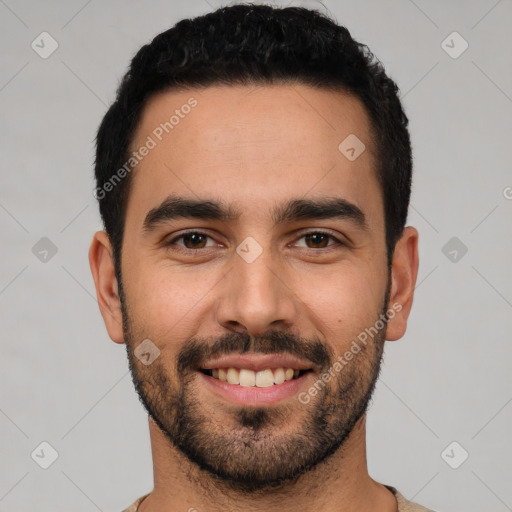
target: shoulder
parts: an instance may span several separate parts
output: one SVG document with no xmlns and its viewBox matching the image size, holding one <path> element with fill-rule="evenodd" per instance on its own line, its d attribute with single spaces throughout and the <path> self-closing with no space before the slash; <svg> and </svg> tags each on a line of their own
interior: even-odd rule
<svg viewBox="0 0 512 512">
<path fill-rule="evenodd" d="M 150 493 L 140 497 L 127 508 L 122 511 L 123 512 L 137 512 L 138 508 L 140 504 Z"/>
<path fill-rule="evenodd" d="M 408 500 L 395 488 L 391 486 L 385 485 L 386 488 L 392 492 L 395 496 L 397 500 L 398 504 L 398 512 L 435 512 L 430 509 L 424 507 L 418 504 Z"/>
</svg>

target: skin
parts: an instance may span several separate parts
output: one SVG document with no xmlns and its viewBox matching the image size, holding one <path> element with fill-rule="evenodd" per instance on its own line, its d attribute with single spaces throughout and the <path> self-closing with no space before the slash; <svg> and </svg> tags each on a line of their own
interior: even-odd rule
<svg viewBox="0 0 512 512">
<path fill-rule="evenodd" d="M 361 103 L 353 96 L 298 85 L 217 87 L 156 94 L 146 105 L 132 144 L 134 150 L 141 146 L 156 127 L 193 96 L 199 103 L 136 167 L 128 203 L 122 261 L 122 291 L 115 277 L 111 246 L 105 231 L 95 233 L 89 254 L 100 310 L 112 341 L 126 344 L 134 384 L 148 412 L 154 469 L 154 490 L 141 504 L 138 511 L 177 510 L 218 511 L 222 510 L 271 511 L 313 510 L 334 511 L 397 511 L 396 500 L 390 491 L 370 477 L 367 471 L 365 409 L 378 374 L 384 341 L 401 339 L 405 332 L 418 271 L 418 232 L 407 226 L 395 248 L 389 282 L 386 256 L 383 199 L 374 170 L 375 164 L 368 117 Z M 262 408 L 237 406 L 213 394 L 192 366 L 209 355 L 214 344 L 225 351 L 228 338 L 239 353 L 246 341 L 252 351 L 283 352 L 277 333 L 286 337 L 288 353 L 305 357 L 309 343 L 318 345 L 321 362 L 302 384 L 301 391 L 307 391 L 365 328 L 374 325 L 380 313 L 395 304 L 402 307 L 372 341 L 306 405 L 295 396 Z M 150 233 L 142 230 L 145 215 L 171 194 L 197 199 L 214 199 L 237 207 L 241 213 L 237 221 L 181 219 L 163 223 Z M 275 225 L 270 215 L 271 209 L 291 199 L 324 198 L 341 197 L 361 209 L 367 221 L 367 231 L 350 219 L 310 219 Z M 367 148 L 355 161 L 349 161 L 337 147 L 350 134 L 356 134 Z M 236 248 L 249 235 L 257 241 L 264 252 L 250 265 L 236 253 Z M 159 356 L 147 367 L 134 356 L 134 349 L 147 337 L 161 350 Z M 211 236 L 194 243 L 181 239 L 166 247 L 161 242 L 173 240 L 188 228 Z M 344 245 L 333 239 L 309 239 L 303 235 L 318 230 L 327 231 Z M 176 247 L 197 247 L 195 256 L 178 252 Z M 298 456 L 308 459 L 309 466 L 301 469 Z M 189 350 L 193 343 L 198 349 L 196 356 Z M 318 426 L 320 416 L 326 421 L 323 429 Z"/>
</svg>

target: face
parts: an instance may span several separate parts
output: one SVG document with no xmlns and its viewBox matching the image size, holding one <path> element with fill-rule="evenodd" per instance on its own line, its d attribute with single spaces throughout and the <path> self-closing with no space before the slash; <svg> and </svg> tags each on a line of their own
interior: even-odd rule
<svg viewBox="0 0 512 512">
<path fill-rule="evenodd" d="M 133 381 L 142 402 L 171 445 L 203 469 L 217 475 L 233 488 L 257 491 L 294 478 L 326 460 L 342 446 L 365 411 L 378 375 L 386 331 L 393 323 L 382 322 L 400 288 L 390 278 L 387 267 L 383 202 L 374 170 L 375 163 L 368 119 L 363 106 L 352 96 L 300 86 L 214 87 L 158 94 L 146 105 L 131 148 L 152 147 L 133 170 L 122 252 L 121 331 L 117 323 L 106 319 L 111 338 L 126 345 Z M 348 147 L 339 145 L 352 133 L 366 146 L 356 160 Z M 175 114 L 171 127 L 163 124 Z M 145 346 L 143 358 L 136 348 Z"/>
</svg>

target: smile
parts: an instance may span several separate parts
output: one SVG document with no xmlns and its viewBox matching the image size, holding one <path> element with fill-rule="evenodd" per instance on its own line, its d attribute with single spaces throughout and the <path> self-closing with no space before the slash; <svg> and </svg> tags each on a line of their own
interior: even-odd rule
<svg viewBox="0 0 512 512">
<path fill-rule="evenodd" d="M 290 368 L 269 368 L 258 371 L 254 371 L 250 369 L 229 367 L 231 368 L 200 369 L 201 372 L 221 381 L 234 385 L 239 385 L 245 387 L 257 387 L 261 388 L 284 384 L 284 382 L 292 380 L 311 370 L 302 370 Z"/>
</svg>

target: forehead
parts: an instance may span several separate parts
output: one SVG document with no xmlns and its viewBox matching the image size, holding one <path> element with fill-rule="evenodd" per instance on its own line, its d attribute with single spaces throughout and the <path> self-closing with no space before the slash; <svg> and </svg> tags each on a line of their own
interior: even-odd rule
<svg viewBox="0 0 512 512">
<path fill-rule="evenodd" d="M 134 166 L 126 223 L 133 210 L 148 211 L 171 194 L 198 198 L 214 196 L 224 203 L 234 205 L 249 215 L 260 217 L 268 204 L 273 206 L 286 200 L 308 196 L 340 196 L 367 211 L 372 205 L 378 210 L 381 206 L 380 192 L 374 171 L 375 161 L 369 119 L 364 106 L 356 97 L 339 92 L 323 90 L 300 84 L 263 86 L 216 86 L 159 93 L 150 99 L 145 107 L 131 145 L 131 151 L 145 154 Z M 141 151 L 145 145 L 149 151 Z"/>
</svg>

